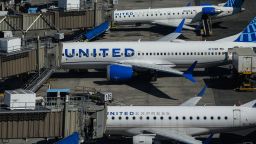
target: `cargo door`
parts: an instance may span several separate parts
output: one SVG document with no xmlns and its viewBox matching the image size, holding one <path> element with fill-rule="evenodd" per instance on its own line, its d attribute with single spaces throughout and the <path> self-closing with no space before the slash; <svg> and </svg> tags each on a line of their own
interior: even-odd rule
<svg viewBox="0 0 256 144">
<path fill-rule="evenodd" d="M 239 109 L 234 109 L 233 112 L 233 121 L 234 127 L 239 126 L 241 126 L 241 113 Z"/>
<path fill-rule="evenodd" d="M 243 61 L 241 62 L 243 62 L 242 67 L 243 72 L 247 73 L 251 73 L 252 71 L 252 57 L 243 57 Z"/>
</svg>

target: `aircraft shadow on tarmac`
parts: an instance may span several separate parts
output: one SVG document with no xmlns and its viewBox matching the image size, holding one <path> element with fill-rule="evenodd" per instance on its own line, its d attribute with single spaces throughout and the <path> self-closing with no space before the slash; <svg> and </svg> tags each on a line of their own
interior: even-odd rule
<svg viewBox="0 0 256 144">
<path fill-rule="evenodd" d="M 154 86 L 155 85 L 151 82 L 143 80 L 130 80 L 132 81 L 122 83 L 120 82 L 101 81 L 94 81 L 95 84 L 102 85 L 125 85 L 129 86 L 138 90 L 157 97 L 159 98 L 162 98 L 174 100 L 178 100 L 166 94 L 160 90 L 159 89 L 158 87 Z"/>
<path fill-rule="evenodd" d="M 215 28 L 224 29 L 228 29 L 228 27 L 220 25 L 224 22 L 220 21 L 219 22 L 215 22 L 212 24 L 212 28 L 215 29 Z"/>
<path fill-rule="evenodd" d="M 54 73 L 51 77 L 52 78 L 106 78 L 106 72 L 58 72 Z"/>
<path fill-rule="evenodd" d="M 231 72 L 229 69 L 220 67 L 215 67 L 217 68 L 213 68 L 208 71 L 204 72 L 205 75 L 210 76 L 208 77 L 203 79 L 206 85 L 210 88 L 226 90 L 232 90 L 240 86 L 240 80 L 236 78 L 232 77 Z"/>
<path fill-rule="evenodd" d="M 163 92 L 157 87 L 154 84 L 154 83 L 139 77 L 137 77 L 132 80 L 128 82 L 111 82 L 106 80 L 106 72 L 104 71 L 101 71 L 97 72 L 80 72 L 74 73 L 68 72 L 70 73 L 56 73 L 51 77 L 54 78 L 101 78 L 94 81 L 95 84 L 102 85 L 126 85 L 146 93 L 160 98 L 165 98 L 167 99 L 178 100 L 168 95 Z M 203 79 L 205 83 L 209 88 L 220 89 L 232 89 L 236 88 L 239 84 L 235 79 L 227 78 L 230 74 L 230 70 L 225 68 L 217 67 L 213 68 L 206 71 L 195 71 L 194 74 L 195 78 L 198 77 L 207 77 Z M 158 78 L 167 77 L 181 77 L 175 75 L 158 72 Z M 193 83 L 190 84 L 193 85 Z"/>
<path fill-rule="evenodd" d="M 102 85 L 126 85 L 132 87 L 136 89 L 144 92 L 148 94 L 156 96 L 156 97 L 169 99 L 176 100 L 176 99 L 169 96 L 163 92 L 161 91 L 150 82 L 142 79 L 143 78 L 134 79 L 128 82 L 115 82 L 107 81 L 106 78 L 106 72 L 88 72 L 84 73 L 80 72 L 73 73 L 69 72 L 70 73 L 65 73 L 59 72 L 61 73 L 54 73 L 51 78 L 104 78 L 101 80 L 94 81 L 95 84 Z"/>
<path fill-rule="evenodd" d="M 176 28 L 166 26 L 156 25 L 152 25 L 154 26 L 146 27 L 124 27 L 115 29 L 111 29 L 111 31 L 118 31 L 129 32 L 133 31 L 140 32 L 147 31 L 159 34 L 166 35 L 171 33 L 175 31 Z"/>
</svg>

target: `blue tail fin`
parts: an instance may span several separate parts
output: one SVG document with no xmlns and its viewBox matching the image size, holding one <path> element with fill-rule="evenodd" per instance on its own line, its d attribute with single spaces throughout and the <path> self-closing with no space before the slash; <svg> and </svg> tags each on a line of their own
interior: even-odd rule
<svg viewBox="0 0 256 144">
<path fill-rule="evenodd" d="M 236 42 L 256 42 L 256 17 L 255 17 L 244 30 L 241 34 L 235 41 Z"/>
<path fill-rule="evenodd" d="M 228 7 L 241 8 L 244 2 L 244 0 L 228 0 L 224 5 L 224 7 Z"/>
<path fill-rule="evenodd" d="M 205 141 L 203 141 L 203 144 L 210 144 L 212 141 L 213 134 L 211 133 Z"/>
</svg>

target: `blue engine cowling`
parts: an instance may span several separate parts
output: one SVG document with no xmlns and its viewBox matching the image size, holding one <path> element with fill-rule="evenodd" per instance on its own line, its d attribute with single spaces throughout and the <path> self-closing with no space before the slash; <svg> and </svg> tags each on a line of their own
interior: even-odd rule
<svg viewBox="0 0 256 144">
<path fill-rule="evenodd" d="M 109 65 L 107 68 L 107 79 L 111 81 L 125 81 L 130 80 L 133 76 L 134 72 L 132 68 L 132 66 L 122 65 L 112 64 L 114 65 Z"/>
<path fill-rule="evenodd" d="M 220 14 L 222 11 L 218 9 L 216 9 L 213 7 L 203 7 L 202 10 L 202 14 L 205 15 L 213 15 Z"/>
</svg>

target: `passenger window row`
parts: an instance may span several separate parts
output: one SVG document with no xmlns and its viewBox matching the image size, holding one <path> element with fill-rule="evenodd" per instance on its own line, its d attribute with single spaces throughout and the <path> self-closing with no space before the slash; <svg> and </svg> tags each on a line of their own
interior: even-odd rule
<svg viewBox="0 0 256 144">
<path fill-rule="evenodd" d="M 167 13 L 163 13 L 149 14 L 143 14 L 139 13 L 141 14 L 135 14 L 138 16 L 155 16 L 153 15 L 157 16 L 160 15 L 161 16 L 165 15 L 163 16 L 168 15 L 181 15 L 179 14 L 183 15 L 187 15 L 191 14 L 192 16 L 193 12 L 192 11 L 190 12 L 183 12 L 173 13 L 169 12 Z M 119 18 L 125 17 L 123 18 L 130 17 L 128 18 L 132 17 L 135 17 L 135 15 L 119 15 Z M 118 18 L 118 16 L 115 16 L 115 18 Z"/>
<path fill-rule="evenodd" d="M 182 117 L 177 116 L 175 117 L 168 116 L 170 117 L 166 117 L 169 120 L 175 119 L 176 120 L 182 119 L 183 120 L 189 119 L 190 120 L 196 119 L 197 120 L 204 119 L 202 120 L 207 120 L 209 118 L 210 120 L 214 120 L 215 119 L 220 120 L 222 119 L 221 116 L 214 117 L 214 116 L 207 117 L 207 116 L 202 117 L 198 116 L 194 117 L 193 116 L 187 117 L 184 116 Z M 136 117 L 137 116 L 130 117 L 128 116 L 124 117 L 120 116 L 116 118 L 118 118 L 120 120 L 124 119 L 129 120 L 129 119 L 136 120 L 136 118 L 142 120 L 144 118 L 147 120 L 151 120 L 149 119 L 151 118 L 155 120 L 160 119 L 160 120 L 164 120 L 165 117 L 162 116 L 158 117 L 157 116 L 149 117 L 151 116 L 142 117 L 144 116 Z M 226 116 L 222 118 L 225 120 L 228 120 L 228 117 Z M 114 116 L 112 116 L 111 119 L 114 120 L 115 120 L 116 117 Z"/>
<path fill-rule="evenodd" d="M 159 52 L 157 53 L 153 52 L 155 53 L 150 53 L 148 52 L 144 53 L 140 53 L 140 52 L 136 54 L 139 56 L 143 55 L 141 56 L 147 55 L 145 56 L 150 56 L 154 55 L 152 56 L 158 55 L 156 56 L 161 55 L 184 55 L 182 56 L 189 55 L 224 55 L 227 53 L 225 52 L 173 52 L 169 53 L 171 52 L 165 53 L 167 52 L 161 53 L 163 52 L 159 53 Z M 95 54 L 91 53 L 91 56 L 102 56 L 102 54 L 100 53 Z M 133 56 L 134 54 L 135 53 L 131 53 L 130 56 Z M 122 56 L 125 54 L 121 53 L 119 54 Z M 76 56 L 79 56 L 78 52 L 77 54 L 76 52 Z M 108 56 L 108 54 L 107 52 L 105 56 Z M 64 53 L 61 55 L 64 56 Z M 84 53 L 83 56 L 86 56 Z M 71 55 L 73 54 L 68 54 Z"/>
<path fill-rule="evenodd" d="M 138 56 L 143 55 L 225 55 L 225 52 L 171 52 L 171 53 L 169 52 L 167 53 L 137 53 Z"/>
</svg>

